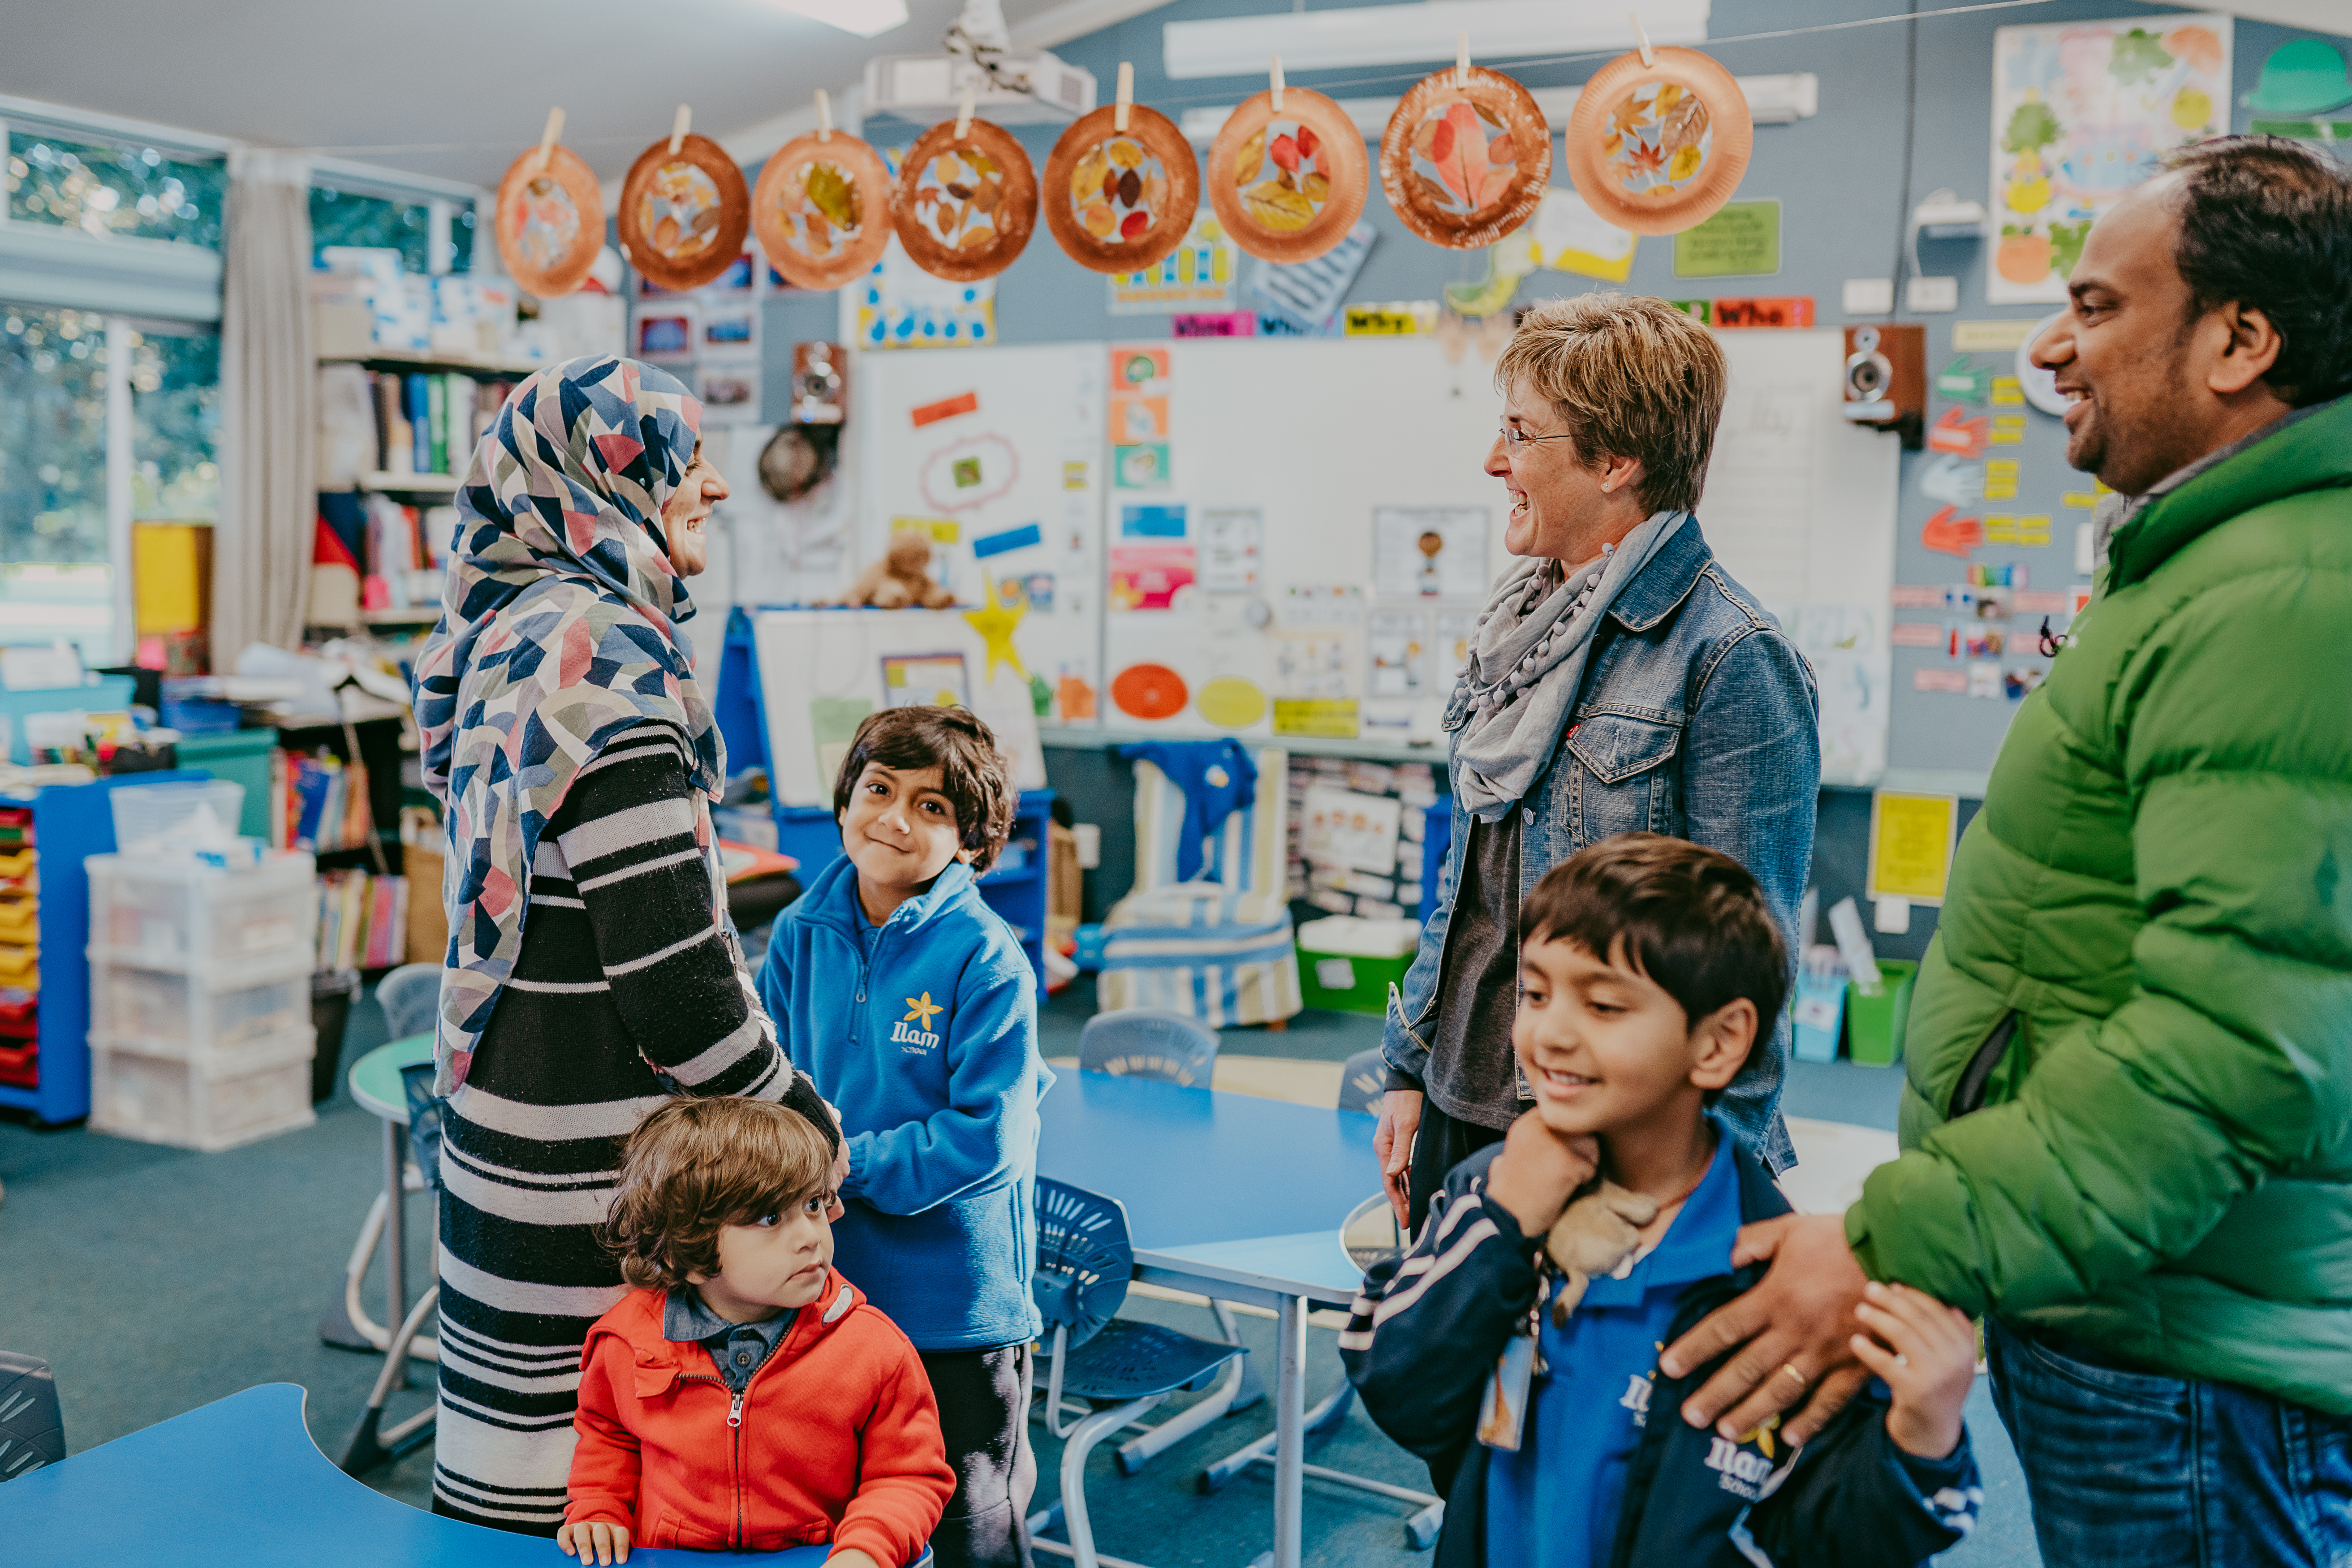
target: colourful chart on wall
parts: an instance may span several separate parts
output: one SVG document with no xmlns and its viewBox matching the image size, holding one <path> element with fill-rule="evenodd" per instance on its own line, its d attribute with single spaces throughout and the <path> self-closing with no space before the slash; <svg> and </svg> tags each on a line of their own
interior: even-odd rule
<svg viewBox="0 0 2352 1568">
<path fill-rule="evenodd" d="M 2064 303 L 2069 278 L 2094 222 L 2132 187 L 2155 175 L 2165 151 L 2229 131 L 2233 22 L 2217 15 L 2157 15 L 2124 20 L 2010 26 L 1996 30 L 1991 132 L 1991 183 L 2000 232 L 1986 289 L 1992 304 Z"/>
</svg>

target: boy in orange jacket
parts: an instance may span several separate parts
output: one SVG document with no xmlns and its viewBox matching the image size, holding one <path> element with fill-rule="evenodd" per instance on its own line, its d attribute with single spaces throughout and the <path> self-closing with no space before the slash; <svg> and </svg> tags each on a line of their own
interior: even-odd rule
<svg viewBox="0 0 2352 1568">
<path fill-rule="evenodd" d="M 919 1554 L 954 1489 L 933 1394 L 919 1358 L 903 1333 L 832 1268 L 833 1152 L 823 1132 L 782 1104 L 734 1098 L 679 1099 L 659 1106 L 629 1138 L 607 1233 L 635 1291 L 596 1322 L 583 1346 L 568 1504 L 557 1544 L 583 1563 L 626 1563 L 631 1545 L 765 1552 L 830 1542 L 829 1568 L 898 1568 Z"/>
</svg>

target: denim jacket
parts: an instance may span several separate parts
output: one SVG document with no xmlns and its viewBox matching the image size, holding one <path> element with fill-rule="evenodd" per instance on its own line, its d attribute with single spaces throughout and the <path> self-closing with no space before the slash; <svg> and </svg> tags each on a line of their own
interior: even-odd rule
<svg viewBox="0 0 2352 1568">
<path fill-rule="evenodd" d="M 1811 668 L 1773 621 L 1717 562 L 1693 517 L 1621 593 L 1597 633 L 1570 728 L 1551 764 L 1523 799 L 1519 885 L 1523 894 L 1554 866 L 1599 839 L 1641 829 L 1686 838 L 1732 856 L 1755 875 L 1789 944 L 1793 977 L 1796 913 L 1810 874 L 1820 774 L 1816 688 Z M 1456 784 L 1450 847 L 1435 908 L 1400 992 L 1392 988 L 1381 1047 L 1390 1068 L 1416 1082 L 1425 1079 L 1455 889 L 1461 876 L 1469 822 Z M 1778 1105 L 1790 1036 L 1785 1009 L 1715 1109 L 1776 1172 L 1794 1163 Z M 1449 710 L 1447 729 L 1458 729 L 1463 714 Z"/>
</svg>

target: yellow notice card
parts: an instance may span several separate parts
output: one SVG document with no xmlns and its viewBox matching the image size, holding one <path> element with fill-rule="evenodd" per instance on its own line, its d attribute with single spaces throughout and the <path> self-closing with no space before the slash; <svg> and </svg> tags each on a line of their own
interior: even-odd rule
<svg viewBox="0 0 2352 1568">
<path fill-rule="evenodd" d="M 961 530 L 958 522 L 953 520 L 899 515 L 892 518 L 892 531 L 920 531 L 938 543 L 952 545 L 959 542 Z"/>
<path fill-rule="evenodd" d="M 1952 348 L 1955 353 L 2013 353 L 2023 345 L 2037 322 L 2032 317 L 2016 320 L 1955 321 L 1952 331 Z"/>
<path fill-rule="evenodd" d="M 1873 798 L 1869 865 L 1866 889 L 1869 898 L 1902 898 L 1915 903 L 1939 905 L 1943 902 L 1957 833 L 1958 796 L 1880 791 Z"/>
<path fill-rule="evenodd" d="M 1273 732 L 1278 736 L 1354 740 L 1360 733 L 1360 700 L 1352 699 L 1275 699 L 1273 705 Z"/>
</svg>

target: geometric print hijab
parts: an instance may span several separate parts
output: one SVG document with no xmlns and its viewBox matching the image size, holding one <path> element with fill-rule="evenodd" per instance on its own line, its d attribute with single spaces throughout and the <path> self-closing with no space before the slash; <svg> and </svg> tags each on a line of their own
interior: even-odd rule
<svg viewBox="0 0 2352 1568">
<path fill-rule="evenodd" d="M 668 560 L 661 508 L 683 482 L 698 437 L 702 405 L 677 379 L 632 360 L 608 355 L 579 358 L 533 374 L 505 401 L 481 443 L 457 498 L 460 521 L 446 583 L 444 609 L 417 665 L 416 702 L 425 782 L 443 805 L 448 844 L 442 895 L 453 917 L 440 995 L 435 1093 L 446 1096 L 461 1083 L 520 949 L 532 866 L 540 840 L 580 770 L 616 734 L 651 719 L 674 727 L 693 763 L 693 782 L 709 798 L 719 796 L 725 778 L 723 744 L 677 629 L 693 607 Z M 698 813 L 698 840 L 709 840 L 707 800 Z"/>
</svg>

